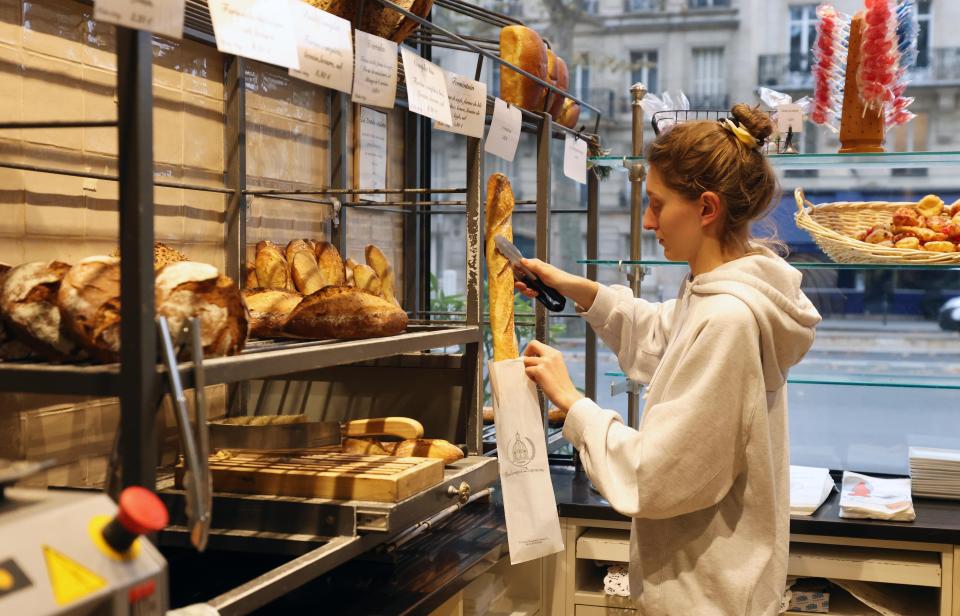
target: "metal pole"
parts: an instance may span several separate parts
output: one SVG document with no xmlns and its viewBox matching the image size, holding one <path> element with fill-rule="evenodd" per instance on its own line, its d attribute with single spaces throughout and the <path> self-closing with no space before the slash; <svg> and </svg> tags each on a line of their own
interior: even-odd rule
<svg viewBox="0 0 960 616">
<path fill-rule="evenodd" d="M 630 260 L 639 261 L 642 254 L 642 227 L 643 213 L 642 209 L 644 170 L 642 163 L 634 162 L 630 169 L 631 195 L 630 242 Z M 640 103 L 647 92 L 646 85 L 637 82 L 630 89 L 632 100 L 632 156 L 638 157 L 643 155 L 643 111 Z M 628 426 L 635 428 L 639 427 L 639 393 L 629 392 L 628 397 Z M 633 266 L 630 276 L 630 285 L 635 297 L 640 297 L 643 272 L 642 266 Z"/>
<path fill-rule="evenodd" d="M 410 197 L 410 205 L 403 208 L 414 216 L 404 216 L 402 221 L 404 242 L 403 261 L 403 285 L 400 296 L 405 310 L 420 310 L 418 287 L 420 279 L 422 244 L 420 217 L 416 215 L 420 208 L 421 196 L 413 193 Z M 420 116 L 408 112 L 404 117 L 404 186 L 420 186 L 422 171 L 418 154 L 422 146 Z"/>
<path fill-rule="evenodd" d="M 594 172 L 589 170 L 587 188 L 587 238 L 586 259 L 595 261 L 598 257 L 599 231 L 599 215 L 598 204 L 599 180 Z M 595 400 L 597 392 L 597 335 L 591 327 L 586 328 L 586 365 L 585 392 L 587 397 Z M 597 280 L 598 268 L 597 264 L 588 264 L 586 270 L 586 277 L 590 280 Z"/>
<path fill-rule="evenodd" d="M 537 142 L 537 190 L 535 252 L 536 258 L 549 261 L 550 234 L 551 178 L 552 119 L 549 113 L 543 111 L 538 129 Z M 535 336 L 538 341 L 548 343 L 548 313 L 542 304 L 535 302 Z M 546 400 L 541 390 L 539 396 L 545 431 L 548 427 L 547 408 Z"/>
<path fill-rule="evenodd" d="M 481 327 L 483 302 L 482 287 L 482 273 L 483 245 L 481 233 L 481 196 L 483 169 L 482 139 L 467 138 L 467 168 L 466 245 L 466 324 Z M 466 387 L 463 398 L 468 402 L 466 443 L 471 454 L 483 455 L 482 443 L 483 369 L 484 352 L 482 342 L 467 345 L 464 366 L 466 373 Z"/>
<path fill-rule="evenodd" d="M 339 92 L 333 92 L 331 96 L 331 154 L 330 163 L 332 188 L 347 188 L 349 163 L 347 131 L 351 104 L 348 96 Z M 331 243 L 337 247 L 341 254 L 346 258 L 347 238 L 347 231 L 346 208 L 341 208 L 337 219 L 335 219 L 331 233 Z"/>
<path fill-rule="evenodd" d="M 242 287 L 246 278 L 246 237 L 247 197 L 244 192 L 246 188 L 245 99 L 245 60 L 238 56 L 227 56 L 224 71 L 224 104 L 226 124 L 224 134 L 225 186 L 234 189 L 227 202 L 225 222 L 225 246 L 226 272 Z M 251 385 L 245 381 L 230 387 L 228 413 L 232 416 L 246 415 Z"/>
<path fill-rule="evenodd" d="M 121 334 L 121 430 L 119 446 L 122 463 L 122 486 L 139 485 L 155 489 L 155 469 L 158 458 L 156 420 L 155 415 L 160 397 L 157 367 L 157 338 L 155 320 L 153 250 L 154 232 L 152 102 L 152 50 L 151 33 L 116 27 L 118 109 L 119 221 L 120 247 L 123 258 L 121 266 L 121 311 L 123 323 Z"/>
</svg>

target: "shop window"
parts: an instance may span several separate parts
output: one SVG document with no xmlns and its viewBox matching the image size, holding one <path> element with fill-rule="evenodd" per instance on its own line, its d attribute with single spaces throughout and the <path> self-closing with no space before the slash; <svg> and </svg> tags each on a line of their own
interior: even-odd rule
<svg viewBox="0 0 960 616">
<path fill-rule="evenodd" d="M 632 51 L 630 55 L 631 63 L 631 85 L 640 82 L 647 86 L 648 92 L 655 93 L 660 92 L 658 81 L 658 51 L 654 50 L 647 50 L 645 51 Z"/>
</svg>

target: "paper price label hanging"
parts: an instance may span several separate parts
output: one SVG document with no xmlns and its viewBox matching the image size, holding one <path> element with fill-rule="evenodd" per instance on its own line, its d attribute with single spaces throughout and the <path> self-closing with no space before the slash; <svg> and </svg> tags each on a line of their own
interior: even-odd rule
<svg viewBox="0 0 960 616">
<path fill-rule="evenodd" d="M 792 133 L 799 133 L 803 132 L 803 115 L 801 107 L 796 104 L 781 105 L 777 109 L 777 125 L 778 131 L 785 136 L 792 127 Z"/>
<path fill-rule="evenodd" d="M 386 189 L 387 163 L 388 118 L 386 114 L 366 107 L 360 107 L 358 116 L 359 150 L 358 188 L 369 189 Z M 361 197 L 365 200 L 382 202 L 386 200 L 384 194 L 372 194 Z"/>
<path fill-rule="evenodd" d="M 422 58 L 415 52 L 405 47 L 401 47 L 401 54 L 403 61 L 409 107 L 410 111 L 433 119 L 447 125 L 452 124 L 451 107 L 447 90 L 445 72 L 439 66 Z"/>
<path fill-rule="evenodd" d="M 290 0 L 290 9 L 293 15 L 297 32 L 297 46 L 300 69 L 289 68 L 290 75 L 321 86 L 348 93 L 352 91 L 353 71 L 353 45 L 351 35 L 351 22 L 312 6 L 301 0 Z"/>
<path fill-rule="evenodd" d="M 564 175 L 573 180 L 581 184 L 587 184 L 587 142 L 579 137 L 573 135 L 567 134 L 565 138 L 564 159 Z"/>
<path fill-rule="evenodd" d="M 352 99 L 354 103 L 369 105 L 389 109 L 394 106 L 397 81 L 397 43 L 357 30 L 355 34 L 355 66 Z"/>
<path fill-rule="evenodd" d="M 94 4 L 94 20 L 102 22 L 147 31 L 181 40 L 183 33 L 185 0 L 96 0 Z"/>
<path fill-rule="evenodd" d="M 510 162 L 514 160 L 521 131 L 522 114 L 519 108 L 509 105 L 500 98 L 495 98 L 494 112 L 490 127 L 488 131 L 484 146 L 484 151 Z"/>
<path fill-rule="evenodd" d="M 439 130 L 461 134 L 477 138 L 482 138 L 485 123 L 487 87 L 485 83 L 471 80 L 455 73 L 447 72 L 446 77 L 447 90 L 449 98 L 452 121 L 448 126 L 438 121 L 433 126 Z"/>
<path fill-rule="evenodd" d="M 295 30 L 288 3 L 271 0 L 209 0 L 208 4 L 218 49 L 221 52 L 261 61 L 288 68 L 300 69 L 296 38 L 290 35 Z"/>
</svg>

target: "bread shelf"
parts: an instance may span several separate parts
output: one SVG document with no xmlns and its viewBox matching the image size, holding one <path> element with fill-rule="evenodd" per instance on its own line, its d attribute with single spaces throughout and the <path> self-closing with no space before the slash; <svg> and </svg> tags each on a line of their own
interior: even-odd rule
<svg viewBox="0 0 960 616">
<path fill-rule="evenodd" d="M 580 559 L 619 562 L 629 562 L 629 531 L 617 529 L 595 528 L 587 531 L 577 539 L 576 548 L 576 558 Z"/>
<path fill-rule="evenodd" d="M 791 543 L 787 575 L 802 577 L 821 577 L 836 579 L 886 583 L 939 588 L 943 582 L 939 553 L 872 548 L 795 543 Z"/>
<path fill-rule="evenodd" d="M 775 168 L 788 169 L 851 168 L 920 168 L 937 167 L 945 165 L 960 165 L 960 151 L 926 152 L 894 152 L 847 154 L 829 153 L 812 153 L 768 155 L 768 159 Z M 643 162 L 643 157 L 619 156 L 588 157 L 588 163 L 595 166 L 602 166 L 627 171 L 625 164 Z"/>
<path fill-rule="evenodd" d="M 293 374 L 335 366 L 462 344 L 476 343 L 481 340 L 478 326 L 454 325 L 421 325 L 409 327 L 407 332 L 394 336 L 359 340 L 287 341 L 253 341 L 241 355 L 208 359 L 204 363 L 204 372 L 207 385 L 221 384 Z M 97 365 L 78 365 L 18 362 L 0 362 L 0 390 L 36 393 L 53 393 L 83 395 L 119 395 L 121 385 L 119 364 Z M 193 368 L 191 363 L 183 363 L 180 369 L 185 388 L 193 386 Z M 165 369 L 157 364 L 157 378 L 163 377 Z"/>
</svg>

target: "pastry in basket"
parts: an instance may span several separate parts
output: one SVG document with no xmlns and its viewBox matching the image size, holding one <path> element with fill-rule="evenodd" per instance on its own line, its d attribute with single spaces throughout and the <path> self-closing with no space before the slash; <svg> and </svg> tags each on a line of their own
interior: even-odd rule
<svg viewBox="0 0 960 616">
<path fill-rule="evenodd" d="M 892 219 L 894 226 L 907 227 L 923 226 L 921 220 L 921 216 L 918 210 L 913 207 L 903 206 L 894 211 Z"/>
<path fill-rule="evenodd" d="M 956 200 L 949 208 L 949 216 L 954 217 L 960 215 L 960 199 Z"/>
<path fill-rule="evenodd" d="M 919 239 L 915 237 L 911 236 L 902 237 L 895 242 L 894 247 L 902 249 L 908 249 L 919 250 L 921 247 Z"/>
<path fill-rule="evenodd" d="M 901 234 L 904 236 L 910 236 L 918 238 L 922 243 L 934 241 L 943 241 L 947 239 L 946 235 L 924 227 L 914 226 L 906 226 L 902 227 L 896 226 L 892 228 L 895 234 Z"/>
<path fill-rule="evenodd" d="M 926 217 L 926 227 L 938 233 L 946 233 L 946 228 L 951 222 L 948 217 L 941 215 Z"/>
<path fill-rule="evenodd" d="M 957 251 L 954 243 L 947 241 L 930 241 L 923 244 L 923 250 L 935 252 L 951 253 Z"/>
<path fill-rule="evenodd" d="M 878 244 L 885 241 L 892 241 L 894 234 L 889 224 L 882 223 L 869 228 L 856 238 L 863 242 L 874 244 Z"/>
<path fill-rule="evenodd" d="M 942 199 L 936 195 L 931 194 L 925 196 L 917 203 L 916 208 L 921 215 L 928 217 L 940 215 L 943 211 L 944 207 L 944 203 Z"/>
<path fill-rule="evenodd" d="M 956 242 L 960 242 L 960 216 L 958 216 L 945 227 L 943 231 L 948 237 L 951 241 Z"/>
</svg>

